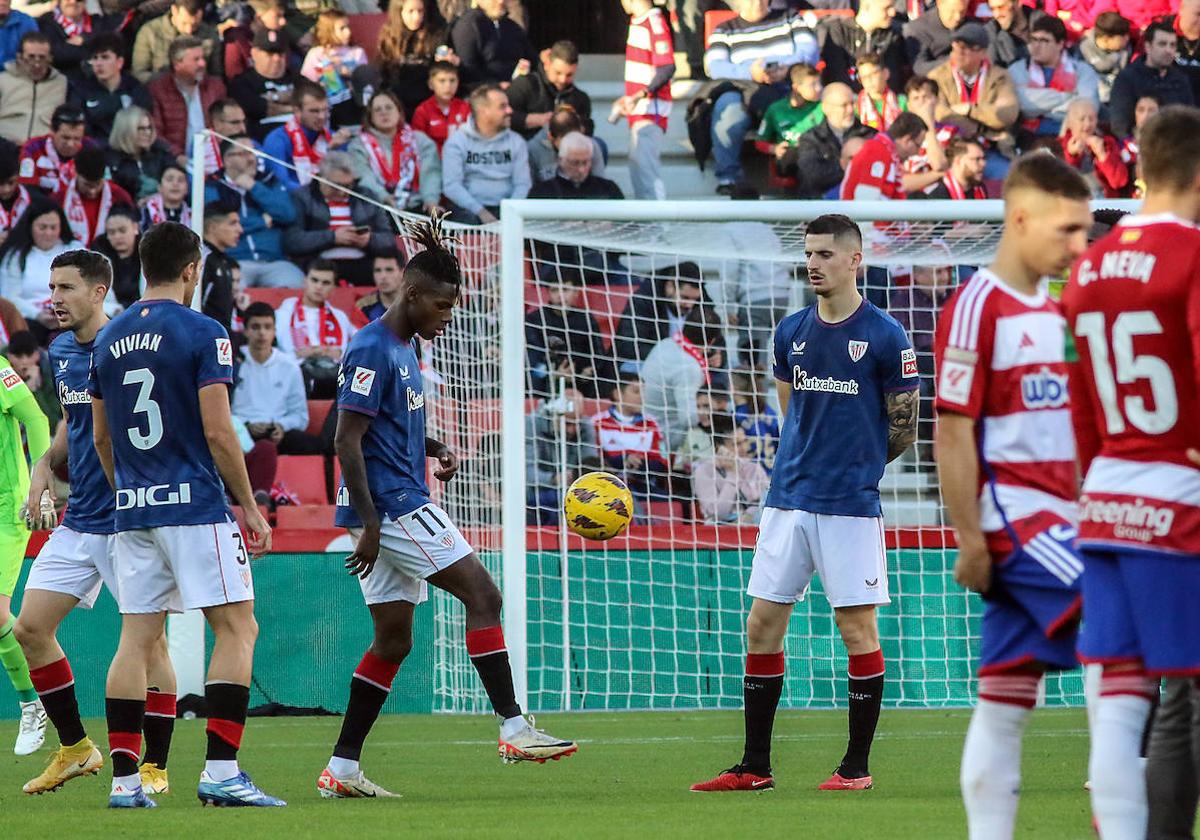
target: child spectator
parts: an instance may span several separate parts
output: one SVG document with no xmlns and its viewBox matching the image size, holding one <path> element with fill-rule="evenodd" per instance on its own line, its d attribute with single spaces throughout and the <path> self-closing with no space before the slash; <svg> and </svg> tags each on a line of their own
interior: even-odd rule
<svg viewBox="0 0 1200 840">
<path fill-rule="evenodd" d="M 879 131 L 886 131 L 901 113 L 907 109 L 907 98 L 905 94 L 897 94 L 889 87 L 890 71 L 880 56 L 875 53 L 863 53 L 856 58 L 857 78 L 862 87 L 857 96 L 856 105 L 859 121 L 864 125 Z"/>
<path fill-rule="evenodd" d="M 766 108 L 756 139 L 756 148 L 763 153 L 773 154 L 777 162 L 791 148 L 795 147 L 801 135 L 825 120 L 820 104 L 822 89 L 820 73 L 813 65 L 801 63 L 792 66 L 789 71 L 791 90 L 790 96 L 776 101 Z"/>
<path fill-rule="evenodd" d="M 405 120 L 403 108 L 396 94 L 389 90 L 379 90 L 372 94 L 363 115 L 362 131 L 347 147 L 355 162 L 360 185 L 386 198 L 390 205 L 402 210 L 420 210 L 428 214 L 437 209 L 442 189 L 442 167 L 436 146 L 425 134 L 414 130 Z"/>
<path fill-rule="evenodd" d="M 623 478 L 635 498 L 642 501 L 670 499 L 669 481 L 670 467 L 668 459 L 664 456 L 662 435 L 657 420 L 642 413 L 642 385 L 637 375 L 626 375 L 612 393 L 613 404 L 609 409 L 592 418 L 595 439 L 606 468 Z"/>
<path fill-rule="evenodd" d="M 331 398 L 335 393 L 340 359 L 355 330 L 347 313 L 327 303 L 336 281 L 336 267 L 330 260 L 318 259 L 310 263 L 301 295 L 283 300 L 275 314 L 277 342 L 282 353 L 296 358 L 300 363 L 310 398 Z"/>
<path fill-rule="evenodd" d="M 622 0 L 623 9 L 631 17 L 626 44 L 624 80 L 626 94 L 614 104 L 614 114 L 626 116 L 630 130 L 629 168 L 635 198 L 642 200 L 662 200 L 666 197 L 661 168 L 661 154 L 671 106 L 671 79 L 676 71 L 670 26 L 664 13 L 649 0 Z"/>
<path fill-rule="evenodd" d="M 325 9 L 318 17 L 314 32 L 315 45 L 309 49 L 300 72 L 304 77 L 321 84 L 327 93 L 332 115 L 332 121 L 335 126 L 348 125 L 358 122 L 361 114 L 361 107 L 354 97 L 350 79 L 356 69 L 369 63 L 367 54 L 361 46 L 352 45 L 352 35 L 347 14 L 339 9 Z"/>
<path fill-rule="evenodd" d="M 456 65 L 446 61 L 437 61 L 431 65 L 428 75 L 428 87 L 433 95 L 421 102 L 413 112 L 411 123 L 414 130 L 422 132 L 435 142 L 440 155 L 449 136 L 470 119 L 471 108 L 466 101 L 457 97 L 459 85 L 459 74 Z"/>
<path fill-rule="evenodd" d="M 1130 22 L 1115 11 L 1101 13 L 1096 19 L 1095 27 L 1078 43 L 1079 53 L 1085 62 L 1092 67 L 1098 78 L 1100 103 L 1107 105 L 1116 76 L 1129 64 L 1132 55 Z"/>
<path fill-rule="evenodd" d="M 167 144 L 159 138 L 150 113 L 138 106 L 130 106 L 117 112 L 112 122 L 112 130 L 108 137 L 107 163 L 113 180 L 140 202 L 157 191 L 162 174 L 168 165 L 177 165 L 176 158 Z"/>
<path fill-rule="evenodd" d="M 144 232 L 151 226 L 163 221 L 172 221 L 187 225 L 191 224 L 191 210 L 189 204 L 189 179 L 183 168 L 173 163 L 163 168 L 158 185 L 158 191 L 151 195 L 142 206 L 141 217 L 141 227 Z"/>
<path fill-rule="evenodd" d="M 1060 141 L 1066 162 L 1081 172 L 1092 188 L 1094 197 L 1122 197 L 1129 180 L 1129 169 L 1121 157 L 1119 143 L 1113 136 L 1098 129 L 1098 116 L 1096 106 L 1088 99 L 1077 99 L 1068 106 Z"/>
<path fill-rule="evenodd" d="M 134 206 L 134 201 L 127 192 L 108 178 L 104 151 L 98 148 L 83 149 L 76 159 L 75 178 L 54 196 L 55 201 L 62 206 L 74 237 L 86 247 L 90 247 L 93 240 L 103 232 L 109 211 L 116 205 Z"/>
<path fill-rule="evenodd" d="M 714 455 L 713 435 L 714 421 L 717 416 L 723 417 L 727 423 L 732 424 L 732 417 L 729 413 L 729 403 L 727 395 L 707 389 L 702 389 L 696 394 L 695 423 L 687 432 L 679 446 L 674 451 L 672 461 L 679 470 L 690 473 L 698 462 Z"/>
<path fill-rule="evenodd" d="M 780 437 L 780 424 L 778 412 L 768 402 L 762 386 L 763 377 L 747 372 L 739 372 L 731 375 L 735 407 L 734 418 L 736 425 L 746 433 L 749 443 L 749 451 L 769 472 L 773 465 Z"/>
<path fill-rule="evenodd" d="M 140 273 L 141 267 L 137 249 L 140 238 L 139 227 L 139 214 L 136 208 L 128 206 L 113 207 L 106 221 L 104 234 L 93 241 L 92 249 L 104 254 L 112 265 L 113 277 L 110 296 L 121 309 L 126 309 L 141 296 Z"/>
<path fill-rule="evenodd" d="M 693 471 L 692 483 L 698 508 L 704 521 L 712 523 L 757 524 L 761 514 L 762 504 L 770 484 L 770 476 L 750 451 L 750 442 L 743 428 L 735 427 L 727 417 L 714 418 L 714 455 L 697 463 Z"/>
<path fill-rule="evenodd" d="M 403 104 L 406 115 L 413 121 L 416 117 L 416 108 L 428 97 L 430 70 L 440 55 L 444 60 L 453 57 L 452 51 L 446 46 L 447 26 L 434 0 L 393 0 L 388 6 L 387 21 L 380 31 L 375 62 L 378 66 L 382 87 L 395 93 Z M 457 68 L 454 75 L 457 81 Z"/>
</svg>

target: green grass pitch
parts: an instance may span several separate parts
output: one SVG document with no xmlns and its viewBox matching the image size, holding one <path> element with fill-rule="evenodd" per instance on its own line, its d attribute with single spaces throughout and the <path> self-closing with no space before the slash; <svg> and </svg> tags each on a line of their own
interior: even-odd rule
<svg viewBox="0 0 1200 840">
<path fill-rule="evenodd" d="M 382 718 L 367 743 L 363 769 L 377 782 L 404 795 L 398 800 L 329 801 L 320 799 L 314 787 L 341 722 L 334 718 L 250 719 L 241 756 L 242 764 L 267 791 L 290 801 L 287 809 L 202 809 L 194 794 L 203 754 L 203 721 L 178 721 L 170 764 L 173 789 L 154 812 L 107 812 L 108 772 L 71 782 L 57 793 L 28 798 L 19 787 L 43 768 L 49 748 L 25 759 L 10 754 L 15 725 L 0 725 L 0 811 L 4 838 L 95 837 L 239 837 L 256 838 L 493 837 L 736 838 L 740 837 L 875 838 L 962 838 L 966 831 L 956 777 L 969 711 L 884 711 L 873 755 L 874 791 L 821 793 L 814 788 L 837 763 L 845 743 L 845 712 L 784 712 L 777 721 L 774 761 L 778 790 L 760 794 L 690 794 L 687 786 L 736 762 L 741 748 L 741 714 L 720 712 L 562 714 L 541 718 L 538 725 L 581 743 L 578 754 L 556 763 L 503 766 L 496 755 L 494 723 L 484 717 L 396 716 Z M 1082 710 L 1037 710 L 1025 741 L 1022 796 L 1017 837 L 1065 840 L 1091 836 L 1089 803 L 1083 788 L 1087 752 L 1086 721 Z M 93 739 L 104 739 L 103 720 L 88 722 Z"/>
</svg>

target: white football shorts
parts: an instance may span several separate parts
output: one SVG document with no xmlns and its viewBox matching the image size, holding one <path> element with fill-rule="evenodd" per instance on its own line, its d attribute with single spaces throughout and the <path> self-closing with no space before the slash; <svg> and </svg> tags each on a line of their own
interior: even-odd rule
<svg viewBox="0 0 1200 840">
<path fill-rule="evenodd" d="M 113 563 L 113 538 L 109 535 L 78 532 L 61 525 L 52 532 L 33 563 L 25 588 L 61 593 L 76 598 L 83 609 L 92 609 L 102 587 L 106 585 L 115 598 L 119 595 Z"/>
<path fill-rule="evenodd" d="M 766 507 L 762 514 L 747 592 L 750 596 L 782 604 L 793 604 L 803 599 L 815 573 L 821 580 L 828 602 L 835 607 L 890 604 L 882 518 L 831 515 Z"/>
<path fill-rule="evenodd" d="M 473 548 L 443 510 L 435 504 L 428 504 L 393 520 L 386 519 L 381 523 L 380 552 L 376 564 L 367 577 L 358 579 L 367 605 L 403 601 L 418 605 L 428 599 L 428 586 L 426 579 L 472 553 Z M 348 531 L 355 540 L 361 535 L 361 528 L 352 528 Z"/>
<path fill-rule="evenodd" d="M 239 526 L 234 521 L 208 524 L 171 526 L 117 532 L 114 538 L 116 576 L 119 588 L 118 603 L 123 614 L 140 614 L 183 611 L 254 600 L 254 593 L 249 556 Z"/>
</svg>

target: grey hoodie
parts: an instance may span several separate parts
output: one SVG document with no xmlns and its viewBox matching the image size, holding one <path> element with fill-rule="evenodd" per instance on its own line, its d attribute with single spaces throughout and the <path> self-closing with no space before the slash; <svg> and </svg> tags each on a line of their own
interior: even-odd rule
<svg viewBox="0 0 1200 840">
<path fill-rule="evenodd" d="M 524 199 L 531 186 L 531 180 L 526 141 L 510 129 L 504 129 L 492 138 L 481 137 L 473 117 L 449 137 L 443 148 L 443 193 L 451 202 L 477 215 L 484 207 L 495 207 L 505 198 Z"/>
</svg>

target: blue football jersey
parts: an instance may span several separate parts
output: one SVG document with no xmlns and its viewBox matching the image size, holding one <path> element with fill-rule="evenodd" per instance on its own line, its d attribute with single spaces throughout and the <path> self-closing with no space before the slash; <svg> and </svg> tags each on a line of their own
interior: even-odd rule
<svg viewBox="0 0 1200 840">
<path fill-rule="evenodd" d="M 101 466 L 93 441 L 92 399 L 88 389 L 94 341 L 80 344 L 73 332 L 68 331 L 58 336 L 50 345 L 49 352 L 57 392 L 67 424 L 68 464 L 70 479 L 70 493 L 63 525 L 77 532 L 93 534 L 112 534 L 114 530 L 115 497 Z"/>
<path fill-rule="evenodd" d="M 361 442 L 369 488 L 379 516 L 391 519 L 410 513 L 430 501 L 426 478 L 425 429 L 424 399 L 419 361 L 411 343 L 401 341 L 382 321 L 376 320 L 361 329 L 351 340 L 342 361 L 337 402 L 337 409 L 362 413 L 373 418 Z M 343 527 L 357 527 L 363 524 L 351 504 L 344 482 L 337 495 L 336 523 Z"/>
<path fill-rule="evenodd" d="M 792 389 L 766 501 L 768 507 L 805 510 L 812 513 L 867 517 L 881 515 L 878 486 L 886 464 L 888 429 L 885 397 L 889 392 L 918 389 L 916 356 L 900 323 L 865 299 L 858 310 L 844 321 L 832 325 L 821 320 L 815 304 L 785 318 L 775 330 L 773 375 Z"/>
<path fill-rule="evenodd" d="M 233 521 L 223 484 L 208 447 L 200 413 L 199 390 L 207 385 L 232 383 L 232 348 L 225 329 L 211 318 L 170 300 L 138 301 L 104 328 L 94 344 L 90 392 L 103 401 L 112 443 L 116 483 L 116 527 L 118 531 Z"/>
</svg>

